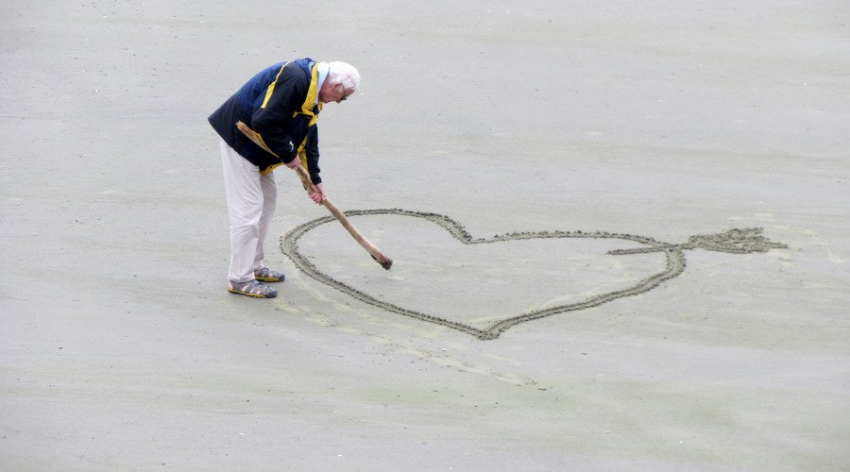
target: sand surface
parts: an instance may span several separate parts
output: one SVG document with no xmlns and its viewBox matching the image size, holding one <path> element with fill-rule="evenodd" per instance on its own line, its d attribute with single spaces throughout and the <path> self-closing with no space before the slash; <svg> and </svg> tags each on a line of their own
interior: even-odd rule
<svg viewBox="0 0 850 472">
<path fill-rule="evenodd" d="M 0 248 L 5 260 L 0 278 L 0 470 L 850 470 L 850 5 L 843 1 L 591 2 L 398 2 L 293 4 L 285 2 L 55 2 L 10 0 L 0 6 Z M 364 79 L 352 100 L 327 106 L 320 121 L 323 177 L 330 197 L 344 211 L 403 211 L 352 215 L 351 221 L 396 262 L 386 273 L 332 220 L 299 235 L 296 253 L 285 254 L 287 234 L 329 214 L 307 198 L 293 172 L 278 169 L 279 205 L 266 250 L 268 265 L 288 273 L 277 299 L 261 301 L 225 292 L 229 243 L 218 142 L 205 117 L 252 75 L 272 62 L 302 57 L 352 62 Z M 687 243 L 692 236 L 720 234 L 736 228 L 763 228 L 764 252 L 725 252 Z M 407 213 L 442 214 L 488 244 L 465 244 L 442 226 Z M 677 273 L 640 292 L 562 311 L 628 289 L 668 269 Z M 531 313 L 547 314 L 509 326 L 487 341 L 475 335 L 497 322 Z M 577 234 L 634 235 L 635 239 L 493 237 L 516 234 Z M 368 303 L 305 270 L 299 256 L 331 279 L 379 302 Z M 443 324 L 386 308 L 391 306 L 447 321 Z M 658 251 L 619 255 L 609 252 L 650 247 Z"/>
</svg>

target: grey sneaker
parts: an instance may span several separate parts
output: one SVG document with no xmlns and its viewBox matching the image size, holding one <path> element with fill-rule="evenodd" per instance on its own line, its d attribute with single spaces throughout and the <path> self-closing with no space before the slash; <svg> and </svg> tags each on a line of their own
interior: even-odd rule
<svg viewBox="0 0 850 472">
<path fill-rule="evenodd" d="M 264 267 L 259 270 L 254 272 L 254 275 L 257 280 L 268 283 L 283 282 L 285 278 L 284 273 L 280 272 L 273 271 L 266 267 Z"/>
<path fill-rule="evenodd" d="M 277 296 L 277 290 L 266 285 L 256 280 L 252 280 L 245 282 L 238 282 L 228 281 L 228 291 L 232 293 L 244 295 L 257 298 L 273 298 Z"/>
</svg>

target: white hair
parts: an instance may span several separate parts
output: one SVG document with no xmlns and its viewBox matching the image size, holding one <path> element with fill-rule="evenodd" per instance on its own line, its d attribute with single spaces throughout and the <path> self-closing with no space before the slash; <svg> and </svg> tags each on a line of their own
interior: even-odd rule
<svg viewBox="0 0 850 472">
<path fill-rule="evenodd" d="M 360 75 L 356 68 L 345 62 L 334 61 L 328 63 L 328 75 L 326 80 L 329 80 L 331 84 L 342 83 L 346 90 L 355 90 L 359 87 L 360 81 Z"/>
</svg>

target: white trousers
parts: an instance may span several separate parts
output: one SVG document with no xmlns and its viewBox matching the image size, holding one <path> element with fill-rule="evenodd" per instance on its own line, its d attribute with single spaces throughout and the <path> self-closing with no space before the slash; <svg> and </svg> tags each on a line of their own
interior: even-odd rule
<svg viewBox="0 0 850 472">
<path fill-rule="evenodd" d="M 261 175 L 259 168 L 240 155 L 222 139 L 220 139 L 225 188 L 230 224 L 231 257 L 228 275 L 228 279 L 234 282 L 244 282 L 254 279 L 254 271 L 262 268 L 264 256 L 263 244 L 276 208 L 277 188 L 273 173 Z"/>
</svg>

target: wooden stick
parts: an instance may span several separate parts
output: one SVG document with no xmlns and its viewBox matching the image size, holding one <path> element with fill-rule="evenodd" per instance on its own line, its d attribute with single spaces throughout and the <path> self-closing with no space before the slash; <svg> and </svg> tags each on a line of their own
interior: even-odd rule
<svg viewBox="0 0 850 472">
<path fill-rule="evenodd" d="M 322 203 L 350 234 L 371 256 L 378 263 L 387 271 L 391 268 L 393 261 L 385 255 L 356 229 L 348 219 L 329 199 L 325 198 Z M 240 121 L 236 124 L 238 129 L 256 144 L 273 155 L 275 154 L 267 147 L 258 134 L 242 122 Z M 318 193 L 318 190 L 312 182 L 308 173 L 300 163 L 295 170 L 301 180 L 304 187 L 309 193 Z"/>
</svg>

